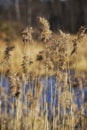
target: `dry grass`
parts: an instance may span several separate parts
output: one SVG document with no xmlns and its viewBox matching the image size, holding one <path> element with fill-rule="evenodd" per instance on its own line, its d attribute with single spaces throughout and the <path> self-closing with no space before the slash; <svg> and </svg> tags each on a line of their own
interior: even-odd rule
<svg viewBox="0 0 87 130">
<path fill-rule="evenodd" d="M 10 44 L 15 45 L 15 48 L 13 52 L 11 52 L 10 61 L 10 68 L 12 72 L 17 72 L 18 70 L 21 74 L 22 71 L 22 68 L 20 67 L 22 62 L 23 55 L 24 49 L 25 48 L 21 45 L 22 41 L 18 40 L 13 42 Z M 43 46 L 39 41 L 38 44 L 35 40 L 33 43 L 33 45 L 27 45 L 27 49 L 26 54 L 31 60 L 32 58 L 33 63 L 32 66 L 29 66 L 29 70 L 32 71 L 36 71 L 38 74 L 39 69 L 39 67 L 38 69 L 39 64 L 40 63 L 36 62 L 36 57 L 40 50 L 41 52 L 44 48 L 44 44 Z M 3 59 L 3 52 L 5 51 L 6 47 L 6 43 L 5 43 L 2 41 L 0 41 L 0 51 L 2 55 L 0 55 L 1 62 Z M 2 69 L 0 65 L 0 71 Z M 37 67 L 37 71 L 36 69 Z"/>
<path fill-rule="evenodd" d="M 71 68 L 75 67 L 76 66 L 76 62 L 78 62 L 77 67 L 77 71 L 80 72 L 87 72 L 87 38 L 84 38 L 84 39 L 81 44 L 79 49 L 78 50 L 78 54 L 76 56 L 74 55 L 71 60 L 72 61 Z M 22 45 L 21 44 L 22 41 L 21 40 L 17 40 L 10 43 L 13 45 L 15 45 L 15 49 L 11 54 L 10 60 L 11 66 L 11 70 L 14 72 L 19 71 L 21 73 L 22 70 L 21 70 L 20 66 L 22 62 L 23 53 L 23 49 L 24 49 Z M 27 48 L 27 53 L 26 51 L 27 56 L 28 56 L 32 59 L 33 63 L 33 65 L 31 66 L 29 66 L 29 70 L 32 70 L 30 71 L 34 70 L 37 74 L 39 70 L 39 68 L 38 68 L 39 64 L 36 60 L 36 58 L 37 54 L 45 48 L 45 45 L 41 42 L 34 41 L 33 45 L 28 45 Z M 0 40 L 0 53 L 3 53 L 6 47 L 6 43 L 2 40 Z M 44 71 L 42 67 L 41 72 L 42 70 L 41 74 L 45 73 L 42 71 Z M 71 36 L 71 40 L 74 37 L 76 36 Z M 2 58 L 0 54 L 0 59 Z M 1 72 L 1 68 L 0 66 L 0 70 Z M 53 73 L 52 71 L 51 74 Z M 37 69 L 35 69 L 36 67 Z"/>
<path fill-rule="evenodd" d="M 73 64 L 72 68 L 74 65 L 75 67 L 76 62 L 78 62 L 77 67 L 78 72 L 84 72 L 82 71 L 87 72 L 87 66 L 86 68 L 87 64 L 87 50 L 86 52 L 87 48 L 87 38 L 86 36 L 83 40 L 83 42 L 82 40 L 79 48 L 78 47 L 78 52 L 76 56 L 73 56 L 72 60 Z M 74 37 L 75 37 L 75 36 L 74 35 Z"/>
<path fill-rule="evenodd" d="M 67 34 L 60 30 L 58 36 L 52 33 L 50 29 L 48 21 L 44 18 L 39 17 L 39 21 L 40 27 L 37 32 L 31 27 L 27 27 L 22 33 L 22 40 L 10 41 L 7 38 L 6 43 L 0 42 L 1 46 L 0 51 L 0 69 L 1 73 L 0 82 L 0 127 L 1 130 L 41 130 L 68 130 L 72 129 L 73 130 L 77 127 L 83 130 L 87 127 L 86 120 L 87 122 L 87 117 L 84 112 L 87 111 L 86 104 L 83 88 L 84 90 L 83 79 L 86 85 L 86 77 L 76 77 L 76 72 L 82 72 L 87 71 L 87 69 L 85 65 L 87 53 L 84 49 L 86 49 L 86 42 L 87 38 L 85 33 L 86 27 L 81 27 L 77 35 L 73 36 L 69 34 Z M 81 92 L 80 98 L 81 102 L 80 107 L 76 102 L 79 91 Z M 53 85 L 53 80 L 51 76 L 49 80 L 49 75 L 54 75 L 55 82 Z M 75 73 L 74 74 L 70 74 L 72 68 Z M 48 102 L 49 91 L 50 93 L 50 102 Z M 74 87 L 76 87 L 80 90 L 74 91 Z M 2 84 L 6 81 L 5 86 Z M 42 75 L 44 76 L 42 80 Z M 81 62 L 83 63 L 81 66 Z M 50 110 L 50 114 L 48 114 L 49 112 Z M 83 46 L 84 43 L 84 48 Z M 4 80 L 5 77 L 5 81 Z"/>
</svg>

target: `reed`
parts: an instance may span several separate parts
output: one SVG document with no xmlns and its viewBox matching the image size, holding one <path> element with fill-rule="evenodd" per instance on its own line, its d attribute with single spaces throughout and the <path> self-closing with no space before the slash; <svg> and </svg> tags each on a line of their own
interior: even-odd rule
<svg viewBox="0 0 87 130">
<path fill-rule="evenodd" d="M 73 57 L 76 57 L 79 51 L 80 45 L 83 40 L 86 36 L 85 32 L 87 27 L 81 27 L 75 38 L 71 38 L 71 34 L 67 34 L 60 30 L 57 38 L 55 37 L 53 33 L 50 29 L 49 22 L 45 18 L 39 17 L 39 28 L 37 28 L 38 31 L 30 26 L 25 28 L 22 32 L 21 48 L 19 49 L 23 48 L 21 60 L 20 64 L 20 68 L 21 72 L 19 70 L 15 71 L 15 72 L 11 70 L 12 54 L 17 48 L 12 44 L 8 43 L 4 51 L 0 53 L 0 57 L 2 57 L 0 63 L 2 69 L 0 77 L 0 129 L 3 130 L 76 130 L 76 128 L 83 130 L 86 130 L 87 126 L 86 121 L 87 123 L 87 115 L 85 114 L 87 110 L 87 105 L 84 92 L 84 89 L 86 85 L 86 76 L 80 77 L 82 76 L 77 76 L 77 67 L 78 63 L 76 60 L 73 70 L 74 74 L 71 74 L 71 66 L 70 66 Z M 33 60 L 30 54 L 35 52 L 33 50 L 27 51 L 34 45 L 35 41 L 40 42 L 44 45 L 44 49 L 37 52 Z M 43 73 L 40 72 L 43 71 Z"/>
</svg>

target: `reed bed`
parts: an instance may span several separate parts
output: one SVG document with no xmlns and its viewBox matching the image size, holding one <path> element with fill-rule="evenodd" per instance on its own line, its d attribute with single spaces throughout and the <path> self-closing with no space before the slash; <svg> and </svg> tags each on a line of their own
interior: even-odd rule
<svg viewBox="0 0 87 130">
<path fill-rule="evenodd" d="M 53 36 L 53 33 L 50 28 L 48 21 L 44 18 L 40 17 L 39 19 L 39 25 L 37 29 L 35 29 L 30 26 L 26 28 L 22 32 L 22 39 L 21 43 L 20 48 L 23 48 L 22 54 L 22 58 L 19 57 L 20 65 L 18 70 L 13 71 L 11 66 L 12 62 L 12 55 L 16 48 L 14 44 L 12 44 L 8 39 L 5 49 L 0 54 L 1 59 L 0 64 L 1 68 L 0 81 L 0 129 L 3 130 L 86 130 L 87 128 L 87 79 L 85 74 L 78 76 L 76 75 L 77 69 L 78 61 L 75 61 L 75 66 L 71 69 L 72 60 L 73 56 L 75 58 L 79 52 L 79 48 L 81 43 L 86 36 L 85 32 L 87 27 L 81 27 L 78 32 L 76 37 L 71 39 L 70 34 L 67 34 L 60 30 L 57 38 Z M 37 52 L 29 51 L 29 47 L 34 46 L 35 41 L 40 42 L 44 44 L 44 49 Z M 37 53 L 33 60 L 33 58 L 31 58 L 31 53 Z M 34 66 L 34 61 L 36 63 Z M 37 67 L 39 68 L 37 71 Z"/>
</svg>

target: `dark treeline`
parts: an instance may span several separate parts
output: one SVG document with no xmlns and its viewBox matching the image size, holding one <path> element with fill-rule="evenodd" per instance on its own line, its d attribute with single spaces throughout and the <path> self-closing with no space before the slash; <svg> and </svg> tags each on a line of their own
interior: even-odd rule
<svg viewBox="0 0 87 130">
<path fill-rule="evenodd" d="M 49 20 L 51 27 L 51 28 L 53 31 L 57 31 L 60 28 L 65 31 L 74 33 L 75 32 L 76 32 L 81 25 L 86 25 L 87 23 L 87 0 L 0 0 L 0 19 L 5 20 L 12 21 L 20 23 L 24 25 L 36 25 L 36 17 L 41 16 L 45 17 Z"/>
</svg>

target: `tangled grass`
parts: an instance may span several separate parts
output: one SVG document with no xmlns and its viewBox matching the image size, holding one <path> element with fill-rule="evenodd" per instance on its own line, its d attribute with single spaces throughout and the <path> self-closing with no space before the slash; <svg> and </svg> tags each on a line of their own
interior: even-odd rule
<svg viewBox="0 0 87 130">
<path fill-rule="evenodd" d="M 39 20 L 39 29 L 34 29 L 30 26 L 26 28 L 22 33 L 22 42 L 19 44 L 11 43 L 7 39 L 7 44 L 2 47 L 0 51 L 0 70 L 1 74 L 0 79 L 0 129 L 3 130 L 61 130 L 68 130 L 72 129 L 73 130 L 77 129 L 86 130 L 87 126 L 86 121 L 87 123 L 87 99 L 85 96 L 84 90 L 85 90 L 87 85 L 86 82 L 86 76 L 85 74 L 79 77 L 77 77 L 78 63 L 75 59 L 79 53 L 79 49 L 86 36 L 85 32 L 87 28 L 82 26 L 79 31 L 75 37 L 71 38 L 71 35 L 65 33 L 61 30 L 59 30 L 58 37 L 55 37 L 50 28 L 48 21 L 44 18 L 40 17 Z M 72 65 L 74 60 L 74 65 Z"/>
</svg>

